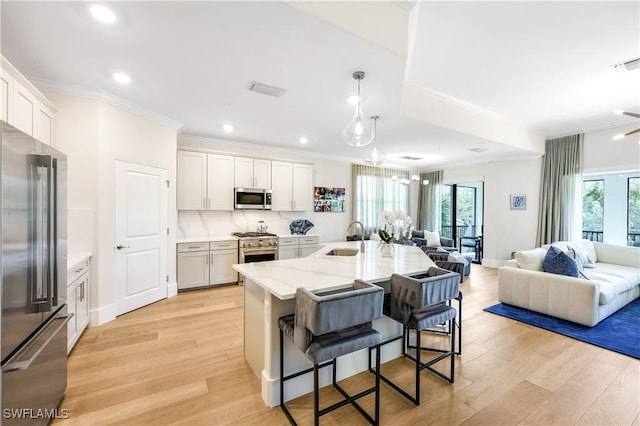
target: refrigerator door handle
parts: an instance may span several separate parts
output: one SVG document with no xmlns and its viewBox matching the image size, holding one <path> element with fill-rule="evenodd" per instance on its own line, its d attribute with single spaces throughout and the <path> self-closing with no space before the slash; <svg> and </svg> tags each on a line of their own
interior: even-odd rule
<svg viewBox="0 0 640 426">
<path fill-rule="evenodd" d="M 52 306 L 58 306 L 58 248 L 57 244 L 58 238 L 58 195 L 57 191 L 58 185 L 58 177 L 57 158 L 51 158 L 51 162 L 50 197 L 51 208 L 50 212 L 51 224 L 51 238 L 49 246 L 50 258 L 50 266 L 49 271 L 51 279 L 50 281 L 51 289 L 51 302 Z"/>
<path fill-rule="evenodd" d="M 68 321 L 75 315 L 71 313 L 59 316 L 51 320 L 49 324 L 45 327 L 33 337 L 32 344 L 28 344 L 15 354 L 2 368 L 3 373 L 28 369 L 47 346 L 66 325 Z M 36 348 L 32 347 L 37 343 L 44 339 L 44 341 Z M 26 359 L 22 359 L 23 356 L 30 356 Z"/>
</svg>

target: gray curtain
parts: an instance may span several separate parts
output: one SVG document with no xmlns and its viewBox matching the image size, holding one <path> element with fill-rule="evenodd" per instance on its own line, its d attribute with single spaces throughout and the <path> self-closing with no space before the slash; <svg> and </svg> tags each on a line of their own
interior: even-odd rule
<svg viewBox="0 0 640 426">
<path fill-rule="evenodd" d="M 353 213 L 353 220 L 359 220 L 364 224 L 365 234 L 375 232 L 380 228 L 383 211 L 395 212 L 400 210 L 409 215 L 409 186 L 399 183 L 399 179 L 408 179 L 410 174 L 407 170 L 357 164 L 352 164 L 352 181 L 353 193 L 352 197 Z M 393 180 L 393 176 L 397 176 L 397 180 Z"/>
<path fill-rule="evenodd" d="M 581 209 L 579 203 L 582 168 L 582 156 L 583 134 L 579 134 L 552 139 L 546 141 L 542 172 L 537 235 L 536 244 L 538 246 L 561 240 L 570 240 L 576 238 L 579 234 Z"/>
<path fill-rule="evenodd" d="M 435 231 L 440 231 L 441 219 L 441 201 L 440 186 L 442 183 L 443 170 L 429 172 L 422 172 L 420 175 L 420 182 L 426 179 L 429 180 L 429 184 L 425 185 L 420 184 L 418 210 L 418 221 L 416 229 Z"/>
</svg>

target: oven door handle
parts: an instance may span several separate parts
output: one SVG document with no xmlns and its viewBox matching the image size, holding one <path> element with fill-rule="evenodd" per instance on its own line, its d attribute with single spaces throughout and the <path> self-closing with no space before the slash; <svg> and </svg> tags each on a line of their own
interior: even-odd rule
<svg viewBox="0 0 640 426">
<path fill-rule="evenodd" d="M 248 249 L 250 250 L 245 249 L 244 248 L 242 252 L 245 257 L 248 256 L 254 255 L 271 254 L 276 254 L 277 250 L 276 249 L 268 248 L 264 248 L 262 249 Z"/>
</svg>

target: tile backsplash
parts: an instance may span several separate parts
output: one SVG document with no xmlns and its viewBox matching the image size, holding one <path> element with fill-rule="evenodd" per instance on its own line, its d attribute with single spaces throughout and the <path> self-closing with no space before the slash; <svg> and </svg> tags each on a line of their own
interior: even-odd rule
<svg viewBox="0 0 640 426">
<path fill-rule="evenodd" d="M 200 237 L 209 237 L 229 235 L 233 232 L 239 232 L 256 231 L 258 222 L 262 220 L 268 227 L 268 232 L 276 234 L 290 234 L 289 225 L 294 219 L 306 219 L 312 222 L 315 226 L 307 233 L 320 235 L 321 241 L 326 242 L 344 240 L 345 229 L 350 220 L 346 213 L 283 212 L 241 210 L 243 211 L 178 211 L 177 238 Z"/>
</svg>

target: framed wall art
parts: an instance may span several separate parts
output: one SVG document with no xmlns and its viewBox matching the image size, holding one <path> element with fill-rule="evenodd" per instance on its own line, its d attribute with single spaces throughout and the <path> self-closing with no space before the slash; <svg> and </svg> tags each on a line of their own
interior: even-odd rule
<svg viewBox="0 0 640 426">
<path fill-rule="evenodd" d="M 327 187 L 314 187 L 314 212 L 345 212 L 345 188 Z"/>
<path fill-rule="evenodd" d="M 510 209 L 513 210 L 526 210 L 526 195 L 524 194 L 511 194 L 510 197 Z"/>
</svg>

